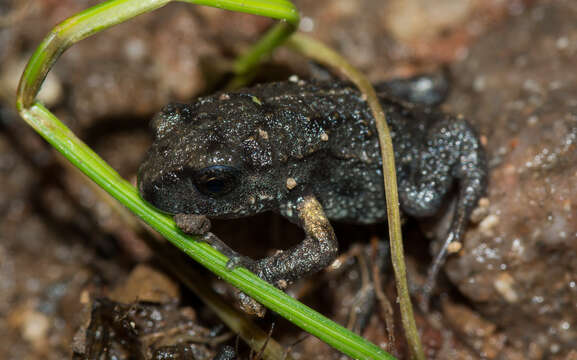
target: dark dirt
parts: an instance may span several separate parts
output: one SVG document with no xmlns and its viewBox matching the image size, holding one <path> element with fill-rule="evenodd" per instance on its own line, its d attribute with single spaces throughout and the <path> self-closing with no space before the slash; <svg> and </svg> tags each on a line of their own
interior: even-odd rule
<svg viewBox="0 0 577 360">
<path fill-rule="evenodd" d="M 445 109 L 465 115 L 478 129 L 487 145 L 491 168 L 489 194 L 477 213 L 461 250 L 450 258 L 430 315 L 416 318 L 430 359 L 577 359 L 577 175 L 577 3 L 573 1 L 397 0 L 377 1 L 296 1 L 303 15 L 302 29 L 336 48 L 374 81 L 448 66 L 454 87 Z M 97 2 L 85 0 L 33 0 L 29 1 L 0 0 L 0 307 L 0 359 L 58 359 L 89 354 L 90 334 L 107 333 L 110 353 L 122 358 L 184 356 L 211 357 L 223 342 L 235 346 L 235 339 L 224 336 L 228 330 L 213 331 L 220 323 L 193 294 L 166 274 L 142 240 L 114 211 L 114 206 L 68 166 L 18 118 L 13 107 L 15 84 L 26 60 L 45 34 L 59 21 Z M 149 118 L 168 101 L 184 101 L 212 90 L 226 79 L 226 65 L 272 23 L 268 19 L 175 3 L 74 45 L 58 62 L 41 95 L 46 103 L 125 177 L 131 181 L 150 139 L 146 127 Z M 290 292 L 318 310 L 345 325 L 363 275 L 356 263 L 358 257 L 344 258 L 341 266 L 298 283 Z M 215 232 L 243 254 L 259 257 L 300 240 L 300 232 L 281 218 L 265 215 L 253 219 L 215 222 Z M 287 348 L 301 339 L 291 350 L 302 358 L 329 359 L 340 358 L 332 349 L 275 317 L 269 314 L 260 326 L 267 332 L 273 319 L 277 322 L 272 337 Z M 405 348 L 395 305 L 393 340 L 387 332 L 385 310 L 378 308 L 363 335 L 404 359 Z M 428 242 L 412 220 L 405 225 L 410 276 L 415 287 L 422 282 L 428 260 Z M 310 68 L 305 60 L 282 48 L 272 57 L 260 79 L 285 78 L 292 73 L 307 77 Z M 339 225 L 335 227 L 344 252 L 387 232 L 385 227 L 370 228 Z M 390 274 L 382 274 L 384 291 L 396 306 Z M 249 352 L 241 342 L 241 353 L 245 359 Z M 151 264 L 143 273 L 141 263 Z"/>
</svg>

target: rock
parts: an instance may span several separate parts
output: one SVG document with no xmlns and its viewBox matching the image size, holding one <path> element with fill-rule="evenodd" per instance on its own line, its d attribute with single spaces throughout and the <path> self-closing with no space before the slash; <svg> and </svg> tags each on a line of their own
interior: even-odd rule
<svg viewBox="0 0 577 360">
<path fill-rule="evenodd" d="M 474 122 L 488 141 L 487 148 L 491 170 L 488 215 L 468 235 L 461 252 L 450 260 L 447 267 L 449 277 L 484 316 L 503 329 L 514 349 L 528 355 L 530 359 L 563 354 L 573 348 L 577 337 L 577 310 L 577 163 L 577 74 L 575 70 L 577 55 L 577 3 L 569 0 L 539 5 L 511 20 L 510 24 L 488 35 L 471 48 L 468 58 L 453 68 L 457 84 L 449 105 L 452 111 L 462 112 Z"/>
</svg>

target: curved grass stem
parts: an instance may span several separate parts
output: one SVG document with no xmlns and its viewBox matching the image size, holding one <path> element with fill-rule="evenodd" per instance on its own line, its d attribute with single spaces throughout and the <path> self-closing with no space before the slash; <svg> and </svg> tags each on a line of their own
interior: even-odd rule
<svg viewBox="0 0 577 360">
<path fill-rule="evenodd" d="M 378 347 L 302 304 L 243 268 L 230 270 L 226 268 L 227 258 L 208 245 L 184 234 L 176 226 L 172 218 L 159 212 L 141 199 L 134 187 L 122 178 L 104 161 L 79 139 L 44 106 L 36 101 L 36 97 L 47 74 L 60 55 L 76 42 L 105 29 L 143 13 L 165 6 L 171 0 L 110 0 L 86 10 L 62 22 L 45 38 L 32 56 L 22 76 L 17 93 L 17 107 L 21 117 L 47 141 L 73 164 L 101 187 L 185 253 L 220 277 L 238 288 L 278 314 L 347 355 L 356 359 L 395 359 Z M 273 30 L 272 39 L 258 44 L 254 53 L 237 63 L 239 69 L 250 69 L 265 53 L 270 51 L 298 24 L 298 13 L 288 0 L 187 0 L 184 2 L 212 6 L 230 10 L 248 12 L 286 21 L 290 26 L 282 25 Z"/>
<path fill-rule="evenodd" d="M 375 119 L 381 151 L 385 192 L 386 196 L 389 234 L 391 247 L 391 254 L 401 311 L 402 321 L 412 358 L 420 360 L 425 359 L 419 335 L 414 318 L 412 305 L 408 289 L 403 251 L 399 205 L 393 147 L 385 116 L 373 87 L 366 77 L 352 66 L 342 57 L 334 51 L 312 38 L 300 33 L 296 33 L 287 41 L 290 47 L 304 55 L 328 66 L 339 70 L 351 80 L 364 94 Z"/>
</svg>

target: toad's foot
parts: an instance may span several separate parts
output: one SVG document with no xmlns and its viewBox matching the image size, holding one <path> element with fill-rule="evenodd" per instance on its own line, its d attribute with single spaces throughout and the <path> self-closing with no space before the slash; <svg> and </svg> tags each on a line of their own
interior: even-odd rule
<svg viewBox="0 0 577 360">
<path fill-rule="evenodd" d="M 254 272 L 256 267 L 255 265 L 255 261 L 239 254 L 232 249 L 215 235 L 209 231 L 211 227 L 211 222 L 205 215 L 183 214 L 178 214 L 173 217 L 177 226 L 177 227 L 187 234 L 194 235 L 201 235 L 200 240 L 209 244 L 229 258 L 229 260 L 226 265 L 228 270 L 232 270 L 240 266 L 244 267 Z"/>
<path fill-rule="evenodd" d="M 246 313 L 250 315 L 254 315 L 263 318 L 266 313 L 266 308 L 255 300 L 249 296 L 244 293 L 245 292 L 238 291 L 236 295 L 239 303 L 240 308 Z"/>
<path fill-rule="evenodd" d="M 187 234 L 196 235 L 203 235 L 209 232 L 211 227 L 211 222 L 205 215 L 185 214 L 181 213 L 174 216 L 174 220 L 178 228 Z"/>
<path fill-rule="evenodd" d="M 207 243 L 229 258 L 226 266 L 228 270 L 232 270 L 238 267 L 244 267 L 258 275 L 266 281 L 272 282 L 262 276 L 264 275 L 258 269 L 257 262 L 245 256 L 240 255 L 231 248 L 214 234 L 209 232 L 211 224 L 209 219 L 202 215 L 184 214 L 176 214 L 174 218 L 176 225 L 184 232 L 191 235 L 201 235 L 200 240 Z M 262 318 L 266 312 L 266 308 L 250 297 L 242 292 L 238 291 L 236 296 L 243 311 L 248 314 L 255 315 Z"/>
</svg>

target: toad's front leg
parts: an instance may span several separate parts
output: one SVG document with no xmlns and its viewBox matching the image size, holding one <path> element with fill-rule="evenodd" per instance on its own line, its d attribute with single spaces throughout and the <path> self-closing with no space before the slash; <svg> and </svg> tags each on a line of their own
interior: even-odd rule
<svg viewBox="0 0 577 360">
<path fill-rule="evenodd" d="M 289 284 L 308 274 L 320 271 L 329 265 L 336 257 L 338 250 L 338 244 L 332 227 L 325 215 L 321 205 L 313 195 L 300 197 L 294 203 L 294 210 L 298 216 L 298 224 L 305 230 L 305 239 L 297 245 L 287 250 L 278 252 L 271 256 L 255 261 L 237 253 L 211 233 L 207 232 L 211 223 L 203 216 L 184 214 L 179 214 L 174 217 L 179 228 L 185 232 L 191 234 L 203 235 L 202 239 L 216 248 L 230 258 L 227 266 L 231 268 L 238 266 L 246 267 L 264 280 L 280 288 L 284 288 Z M 249 313 L 264 314 L 263 309 L 251 299 L 241 292 L 239 298 L 242 307 Z"/>
<path fill-rule="evenodd" d="M 244 257 L 231 258 L 231 262 L 248 268 L 264 280 L 282 289 L 297 280 L 308 274 L 317 272 L 323 269 L 333 262 L 338 252 L 338 244 L 332 227 L 323 210 L 321 205 L 314 196 L 304 196 L 295 201 L 294 210 L 298 216 L 297 222 L 305 230 L 305 240 L 293 247 L 257 261 L 253 261 Z M 242 292 L 239 295 L 240 304 L 245 312 L 264 316 L 264 308 Z"/>
<path fill-rule="evenodd" d="M 284 287 L 308 274 L 320 271 L 329 265 L 336 257 L 338 250 L 338 244 L 332 227 L 323 210 L 322 206 L 314 196 L 310 195 L 297 199 L 295 208 L 298 216 L 298 222 L 305 232 L 305 239 L 297 245 L 285 251 L 280 251 L 274 255 L 257 261 L 253 270 L 262 278 L 280 288 Z"/>
<path fill-rule="evenodd" d="M 213 234 L 207 232 L 210 225 L 204 225 L 209 221 L 204 216 L 181 214 L 175 216 L 176 225 L 186 233 L 204 235 L 202 239 L 216 248 L 230 258 L 228 267 L 244 266 L 255 273 L 264 280 L 280 288 L 284 288 L 288 285 L 308 274 L 317 272 L 328 266 L 336 257 L 338 250 L 338 244 L 332 227 L 323 210 L 321 205 L 313 195 L 298 197 L 294 204 L 294 210 L 298 216 L 298 223 L 305 232 L 305 239 L 297 245 L 287 250 L 282 250 L 271 256 L 255 261 L 240 255 L 231 249 Z M 201 227 L 204 231 L 198 231 Z"/>
</svg>

